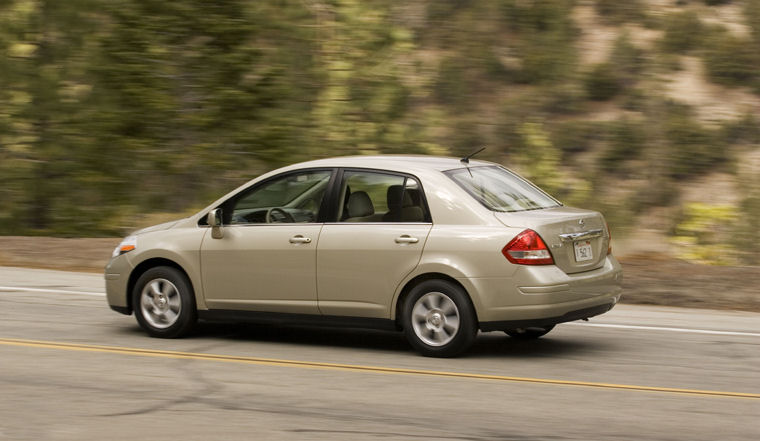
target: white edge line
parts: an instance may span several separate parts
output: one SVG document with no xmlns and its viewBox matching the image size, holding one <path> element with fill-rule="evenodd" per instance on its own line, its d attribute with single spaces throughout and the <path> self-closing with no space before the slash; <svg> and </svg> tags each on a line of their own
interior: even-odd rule
<svg viewBox="0 0 760 441">
<path fill-rule="evenodd" d="M 103 297 L 105 296 L 105 293 L 78 291 L 64 290 L 52 289 L 34 288 L 22 287 L 4 286 L 0 286 L 0 291 L 9 291 L 32 292 L 38 292 L 53 293 L 66 294 L 85 295 Z"/>
<path fill-rule="evenodd" d="M 697 329 L 666 327 L 614 324 L 575 322 L 569 322 L 563 324 L 595 327 L 624 329 L 645 330 L 675 332 L 715 335 L 745 336 L 756 337 L 760 337 L 760 333 L 729 331 L 707 330 Z M 40 292 L 66 294 L 83 295 L 105 297 L 105 293 L 51 289 L 21 287 L 5 286 L 0 286 L 0 291 Z"/>
<path fill-rule="evenodd" d="M 593 323 L 571 322 L 565 324 L 595 327 L 627 329 L 662 331 L 703 334 L 718 335 L 745 336 L 760 337 L 760 333 L 729 331 L 708 330 L 684 328 L 664 327 L 633 325 L 606 324 L 600 323 Z"/>
</svg>

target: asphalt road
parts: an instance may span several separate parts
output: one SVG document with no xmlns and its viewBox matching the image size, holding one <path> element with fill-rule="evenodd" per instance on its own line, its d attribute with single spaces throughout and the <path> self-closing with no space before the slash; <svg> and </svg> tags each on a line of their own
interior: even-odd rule
<svg viewBox="0 0 760 441">
<path fill-rule="evenodd" d="M 0 440 L 234 440 L 419 440 L 760 440 L 760 314 L 620 305 L 609 313 L 585 323 L 563 324 L 537 342 L 519 342 L 498 333 L 481 334 L 469 355 L 451 360 L 423 358 L 412 351 L 400 334 L 369 331 L 251 325 L 202 324 L 195 335 L 178 341 L 147 338 L 132 318 L 109 311 L 104 296 L 101 275 L 0 267 Z"/>
</svg>

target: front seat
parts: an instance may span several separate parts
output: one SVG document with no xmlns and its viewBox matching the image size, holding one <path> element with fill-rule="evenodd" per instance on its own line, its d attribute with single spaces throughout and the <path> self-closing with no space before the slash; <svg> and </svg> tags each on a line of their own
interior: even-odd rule
<svg viewBox="0 0 760 441">
<path fill-rule="evenodd" d="M 371 221 L 374 214 L 374 206 L 368 194 L 364 191 L 358 191 L 350 194 L 347 205 L 348 218 L 344 222 L 356 222 Z"/>
</svg>

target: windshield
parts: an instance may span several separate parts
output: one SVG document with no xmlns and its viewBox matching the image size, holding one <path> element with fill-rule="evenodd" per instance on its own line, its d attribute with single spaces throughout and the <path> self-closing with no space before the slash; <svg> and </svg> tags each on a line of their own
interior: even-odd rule
<svg viewBox="0 0 760 441">
<path fill-rule="evenodd" d="M 506 212 L 523 211 L 561 206 L 562 204 L 531 183 L 506 169 L 496 166 L 481 166 L 445 171 L 447 175 L 482 204 L 493 211 Z"/>
</svg>

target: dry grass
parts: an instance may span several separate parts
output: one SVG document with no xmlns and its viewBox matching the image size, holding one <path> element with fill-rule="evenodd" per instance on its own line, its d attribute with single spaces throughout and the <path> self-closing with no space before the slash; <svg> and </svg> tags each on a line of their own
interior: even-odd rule
<svg viewBox="0 0 760 441">
<path fill-rule="evenodd" d="M 113 250 L 120 242 L 121 238 L 68 238 L 34 237 L 0 236 L 0 266 L 14 266 L 86 272 L 102 272 Z"/>
<path fill-rule="evenodd" d="M 741 267 L 715 266 L 696 264 L 665 256 L 638 255 L 624 257 L 620 259 L 624 269 L 623 301 L 627 303 L 702 308 L 739 310 L 760 312 L 760 267 Z"/>
</svg>

